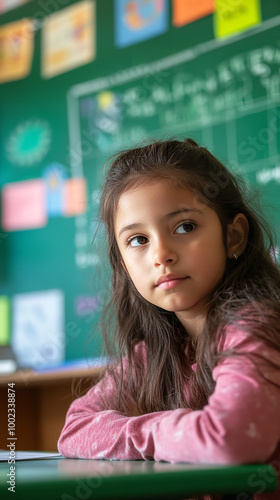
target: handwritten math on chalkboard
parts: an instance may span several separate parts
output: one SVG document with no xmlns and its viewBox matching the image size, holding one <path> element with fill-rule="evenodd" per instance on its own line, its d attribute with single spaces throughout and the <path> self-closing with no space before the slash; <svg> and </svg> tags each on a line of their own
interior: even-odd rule
<svg viewBox="0 0 280 500">
<path fill-rule="evenodd" d="M 41 296 L 59 297 L 55 307 L 58 320 L 53 324 L 51 300 L 44 302 L 45 325 L 49 323 L 57 334 L 57 342 L 51 335 L 47 344 L 38 340 L 33 353 L 30 339 L 23 345 L 30 345 L 27 364 L 32 365 L 39 359 L 41 368 L 55 360 L 100 356 L 103 345 L 98 330 L 98 320 L 109 285 L 102 229 L 98 224 L 99 200 L 106 162 L 115 152 L 151 139 L 191 137 L 214 152 L 227 165 L 261 190 L 264 202 L 271 204 L 277 232 L 279 227 L 280 131 L 280 8 L 274 0 L 228 3 L 211 0 L 195 3 L 184 0 L 90 0 L 46 3 L 30 0 L 0 14 L 0 39 L 2 50 L 0 57 L 0 113 L 1 166 L 0 299 L 9 304 L 9 334 L 2 335 L 6 342 L 32 335 L 32 325 L 37 324 Z M 21 304 L 28 303 L 29 315 L 25 322 L 18 317 Z M 97 334 L 89 341 L 93 330 Z"/>
</svg>

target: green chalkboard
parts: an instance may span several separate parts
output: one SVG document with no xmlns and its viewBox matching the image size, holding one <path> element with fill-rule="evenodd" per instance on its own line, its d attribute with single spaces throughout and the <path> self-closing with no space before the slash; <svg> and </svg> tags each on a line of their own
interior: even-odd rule
<svg viewBox="0 0 280 500">
<path fill-rule="evenodd" d="M 95 0 L 96 32 L 95 39 L 96 53 L 92 61 L 49 78 L 42 77 L 42 32 L 50 14 L 64 9 L 78 2 L 57 0 L 45 3 L 32 1 L 0 16 L 0 26 L 26 17 L 37 21 L 34 36 L 34 55 L 30 74 L 21 80 L 5 83 L 0 86 L 0 136 L 1 186 L 12 182 L 41 178 L 46 168 L 53 163 L 59 164 L 68 178 L 86 177 L 88 200 L 86 212 L 70 217 L 50 217 L 43 228 L 6 232 L 2 228 L 0 243 L 0 259 L 1 295 L 7 295 L 13 300 L 14 295 L 45 290 L 62 290 L 65 303 L 65 359 L 83 358 L 86 349 L 88 356 L 100 356 L 102 343 L 99 333 L 85 346 L 98 322 L 101 304 L 108 287 L 108 279 L 103 271 L 107 268 L 102 235 L 90 245 L 97 226 L 98 203 L 106 160 L 116 151 L 138 143 L 147 138 L 191 137 L 210 148 L 217 156 L 262 190 L 264 201 L 275 207 L 270 213 L 274 216 L 277 231 L 279 226 L 280 162 L 280 8 L 278 0 L 266 0 L 261 3 L 262 22 L 252 28 L 224 39 L 215 39 L 213 14 L 179 28 L 172 25 L 172 6 L 169 2 L 167 31 L 148 39 L 122 48 L 115 45 L 114 0 Z M 20 165 L 11 154 L 12 139 L 23 123 L 40 123 L 48 149 L 41 159 L 31 165 Z"/>
</svg>

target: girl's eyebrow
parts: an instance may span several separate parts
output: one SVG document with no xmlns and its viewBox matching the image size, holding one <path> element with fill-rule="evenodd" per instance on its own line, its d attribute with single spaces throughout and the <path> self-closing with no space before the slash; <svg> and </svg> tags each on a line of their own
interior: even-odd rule
<svg viewBox="0 0 280 500">
<path fill-rule="evenodd" d="M 164 218 L 169 219 L 177 215 L 185 213 L 191 213 L 189 212 L 201 214 L 202 213 L 200 210 L 193 208 L 182 208 L 172 212 L 171 212 L 165 215 Z M 119 238 L 124 232 L 136 229 L 141 227 L 144 224 L 138 223 L 133 223 L 122 227 L 119 232 Z"/>
<path fill-rule="evenodd" d="M 197 213 L 201 214 L 202 212 L 200 210 L 193 208 L 182 208 L 167 214 L 166 217 L 167 219 L 171 218 L 176 215 L 185 213 L 194 212 L 192 213 Z"/>
</svg>

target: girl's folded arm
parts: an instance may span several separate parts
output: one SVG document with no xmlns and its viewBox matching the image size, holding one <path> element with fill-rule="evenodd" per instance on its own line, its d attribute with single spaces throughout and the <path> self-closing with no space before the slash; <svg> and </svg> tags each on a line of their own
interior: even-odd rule
<svg viewBox="0 0 280 500">
<path fill-rule="evenodd" d="M 280 384 L 279 369 L 272 369 L 267 361 L 275 355 L 279 363 L 279 354 L 272 350 L 266 349 L 264 345 L 257 341 L 250 343 L 243 339 L 239 343 L 248 352 L 242 355 L 223 359 L 213 371 L 216 386 L 207 406 L 198 411 L 183 409 L 155 413 L 134 417 L 128 417 L 114 410 L 100 411 L 98 393 L 101 389 L 99 385 L 90 390 L 86 396 L 74 402 L 68 412 L 65 426 L 59 441 L 59 451 L 66 456 L 71 457 L 121 459 L 152 459 L 156 460 L 231 464 L 238 463 L 263 462 L 271 456 L 280 438 L 279 414 L 280 410 L 280 387 L 262 378 L 260 371 L 272 381 Z"/>
<path fill-rule="evenodd" d="M 155 459 L 159 460 L 230 464 L 261 462 L 268 460 L 280 443 L 280 426 L 279 422 L 280 404 L 280 353 L 272 349 L 267 348 L 263 342 L 256 340 L 235 328 L 229 328 L 224 345 L 225 350 L 233 348 L 237 354 L 223 359 L 213 371 L 213 377 L 216 382 L 215 392 L 210 397 L 207 405 L 201 411 L 193 411 L 190 415 L 183 409 L 176 410 L 154 426 L 152 432 L 155 444 Z M 275 362 L 275 367 L 271 366 L 270 361 Z"/>
<path fill-rule="evenodd" d="M 114 409 L 106 410 L 101 402 L 105 400 L 111 409 L 115 406 L 114 402 L 116 398 L 116 390 L 114 381 L 112 377 L 107 375 L 98 384 L 90 389 L 85 396 L 77 399 L 72 403 L 67 413 L 65 423 L 58 442 L 58 449 L 61 454 L 68 458 L 80 458 L 99 459 L 103 458 L 120 460 L 125 459 L 132 460 L 153 458 L 154 449 L 152 441 L 141 445 L 142 451 L 135 446 L 133 442 L 133 437 L 129 435 L 129 423 L 135 420 L 136 424 L 140 431 L 141 427 L 145 421 L 156 418 L 163 413 L 173 413 L 171 412 L 162 412 L 150 414 L 139 417 L 128 417 Z"/>
</svg>

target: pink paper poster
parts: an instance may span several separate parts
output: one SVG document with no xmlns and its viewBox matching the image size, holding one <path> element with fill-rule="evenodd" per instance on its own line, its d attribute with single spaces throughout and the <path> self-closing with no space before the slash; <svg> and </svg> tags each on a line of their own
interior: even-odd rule
<svg viewBox="0 0 280 500">
<path fill-rule="evenodd" d="M 7 184 L 2 187 L 2 226 L 5 231 L 13 231 L 37 228 L 44 227 L 47 223 L 45 186 L 41 179 L 34 180 L 31 180 Z"/>
</svg>

